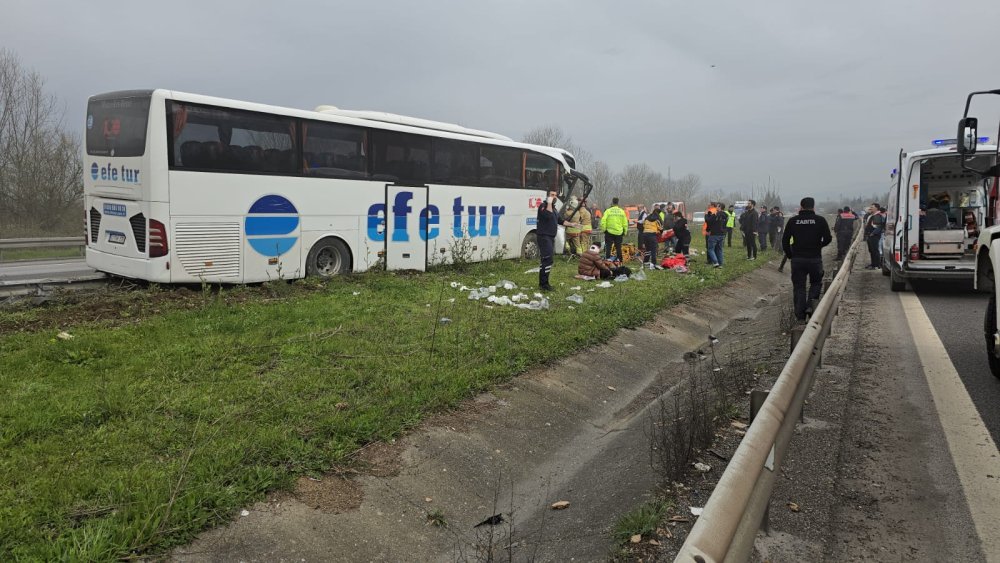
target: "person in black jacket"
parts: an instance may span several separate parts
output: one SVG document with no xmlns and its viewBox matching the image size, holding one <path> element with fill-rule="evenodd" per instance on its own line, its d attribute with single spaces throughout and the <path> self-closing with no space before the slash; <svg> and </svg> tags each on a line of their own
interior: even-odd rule
<svg viewBox="0 0 1000 563">
<path fill-rule="evenodd" d="M 743 235 L 743 239 L 747 249 L 747 260 L 755 260 L 758 254 L 756 229 L 757 230 L 758 215 L 756 209 L 756 202 L 749 199 L 747 207 L 741 215 L 739 219 L 740 228 Z"/>
<path fill-rule="evenodd" d="M 829 226 L 825 218 L 816 214 L 814 210 L 815 198 L 807 197 L 801 200 L 799 213 L 788 220 L 782 239 L 782 246 L 784 253 L 791 261 L 791 278 L 793 285 L 794 312 L 797 320 L 804 321 L 806 317 L 806 312 L 811 303 L 815 309 L 815 301 L 819 299 L 822 288 L 823 266 L 821 250 L 833 240 Z M 806 282 L 807 276 L 809 281 L 808 301 L 806 291 Z"/>
<path fill-rule="evenodd" d="M 552 289 L 548 279 L 553 265 L 554 243 L 557 232 L 557 225 L 563 225 L 580 226 L 575 223 L 565 221 L 554 213 L 556 198 L 556 192 L 549 192 L 548 198 L 539 205 L 537 216 L 536 238 L 541 262 L 539 272 L 539 289 L 548 291 Z"/>
</svg>

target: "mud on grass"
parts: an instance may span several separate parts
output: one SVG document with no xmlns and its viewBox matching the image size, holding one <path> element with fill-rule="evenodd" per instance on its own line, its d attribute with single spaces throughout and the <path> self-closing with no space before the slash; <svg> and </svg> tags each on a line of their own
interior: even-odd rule
<svg viewBox="0 0 1000 563">
<path fill-rule="evenodd" d="M 324 282 L 281 282 L 250 288 L 146 288 L 105 296 L 70 297 L 41 308 L 0 311 L 0 452 L 0 559 L 103 560 L 157 554 L 191 539 L 201 529 L 227 521 L 236 510 L 275 490 L 293 490 L 298 478 L 357 463 L 351 454 L 369 442 L 391 440 L 432 413 L 447 411 L 464 400 L 533 366 L 610 337 L 621 327 L 641 325 L 659 309 L 726 282 L 764 263 L 740 261 L 732 251 L 732 266 L 717 271 L 697 262 L 689 275 L 650 271 L 648 280 L 587 292 L 588 285 L 572 278 L 577 264 L 559 259 L 553 274 L 552 308 L 544 312 L 488 307 L 450 286 L 452 281 L 472 287 L 509 279 L 525 289 L 537 285 L 537 275 L 524 273 L 536 263 L 513 261 L 470 265 L 464 272 L 440 271 L 418 276 L 377 273 L 343 277 Z M 583 305 L 565 301 L 574 285 L 582 285 Z M 66 331 L 72 339 L 56 338 L 57 331 Z"/>
</svg>

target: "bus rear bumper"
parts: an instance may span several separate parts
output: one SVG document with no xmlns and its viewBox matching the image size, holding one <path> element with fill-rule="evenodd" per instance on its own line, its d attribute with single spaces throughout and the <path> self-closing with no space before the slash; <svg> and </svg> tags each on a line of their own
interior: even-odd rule
<svg viewBox="0 0 1000 563">
<path fill-rule="evenodd" d="M 171 283 L 171 278 L 169 267 L 169 259 L 165 257 L 153 259 L 125 257 L 103 252 L 87 247 L 86 252 L 86 262 L 88 266 L 102 272 L 121 277 L 145 280 L 156 283 Z"/>
</svg>

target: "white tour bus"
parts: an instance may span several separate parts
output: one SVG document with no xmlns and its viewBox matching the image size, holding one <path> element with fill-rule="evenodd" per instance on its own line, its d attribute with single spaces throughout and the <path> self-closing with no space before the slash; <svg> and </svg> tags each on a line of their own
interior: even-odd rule
<svg viewBox="0 0 1000 563">
<path fill-rule="evenodd" d="M 891 291 L 903 291 L 909 279 L 954 280 L 973 280 L 976 262 L 975 245 L 979 232 L 993 219 L 987 203 L 992 181 L 963 169 L 961 158 L 951 140 L 935 140 L 935 148 L 907 153 L 900 151 L 899 166 L 893 173 L 887 203 L 886 225 L 882 246 L 882 273 L 890 278 Z M 993 160 L 992 156 L 975 156 L 977 166 Z M 984 147 L 983 151 L 995 151 L 995 147 Z"/>
<path fill-rule="evenodd" d="M 575 186 L 590 186 L 585 177 L 573 170 L 574 158 L 563 150 L 514 142 L 503 136 L 449 124 L 376 112 L 343 111 L 328 105 L 311 112 L 156 89 L 151 91 L 119 91 L 89 98 L 85 133 L 84 174 L 88 266 L 115 275 L 157 282 L 254 282 L 364 270 L 374 267 L 421 270 L 432 264 L 534 254 L 537 204 L 552 189 L 565 201 Z"/>
</svg>

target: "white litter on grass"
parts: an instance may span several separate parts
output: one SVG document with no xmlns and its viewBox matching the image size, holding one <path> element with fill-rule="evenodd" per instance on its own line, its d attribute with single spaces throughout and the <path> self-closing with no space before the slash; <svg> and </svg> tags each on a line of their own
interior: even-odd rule
<svg viewBox="0 0 1000 563">
<path fill-rule="evenodd" d="M 496 285 L 504 288 L 502 289 L 508 290 L 512 290 L 517 288 L 517 286 L 514 282 L 507 280 L 500 280 Z"/>
<path fill-rule="evenodd" d="M 356 291 L 351 293 L 353 294 L 351 295 L 356 296 L 360 295 L 360 292 Z"/>
<path fill-rule="evenodd" d="M 449 299 L 448 300 L 449 303 L 453 303 L 457 300 L 455 298 L 451 298 Z"/>
<path fill-rule="evenodd" d="M 460 286 L 459 282 L 452 281 L 449 285 L 453 288 L 457 288 Z"/>
<path fill-rule="evenodd" d="M 544 295 L 541 293 L 536 292 L 535 294 L 534 292 L 534 297 L 541 299 L 544 299 Z"/>
<path fill-rule="evenodd" d="M 607 288 L 614 287 L 612 283 L 607 281 L 603 281 L 595 287 L 602 288 Z"/>
<path fill-rule="evenodd" d="M 701 515 L 703 511 L 703 507 L 697 507 L 691 506 L 693 507 L 690 507 L 691 514 L 695 516 L 699 516 Z"/>
<path fill-rule="evenodd" d="M 575 310 L 575 307 L 571 305 L 567 307 L 569 308 L 567 309 L 574 310 Z"/>
<path fill-rule="evenodd" d="M 583 288 L 580 286 L 574 286 L 569 288 L 572 291 L 579 291 Z"/>
<path fill-rule="evenodd" d="M 621 282 L 625 282 L 629 280 L 629 276 L 622 274 L 613 279 L 615 280 L 614 281 L 619 283 Z"/>
<path fill-rule="evenodd" d="M 487 299 L 487 301 L 495 304 L 503 306 L 512 305 L 513 301 L 507 296 L 502 296 L 490 295 Z"/>
<path fill-rule="evenodd" d="M 525 274 L 538 273 L 540 272 L 540 267 L 535 267 L 537 268 L 528 269 L 530 270 L 525 271 Z"/>
<path fill-rule="evenodd" d="M 74 336 L 64 331 L 57 333 L 57 338 L 61 339 L 62 340 L 70 340 L 74 338 Z"/>
<path fill-rule="evenodd" d="M 697 471 L 702 472 L 708 472 L 712 469 L 709 465 L 699 462 L 697 462 L 693 464 L 693 466 Z"/>
<path fill-rule="evenodd" d="M 443 317 L 439 321 L 443 324 L 452 322 L 451 318 Z"/>
<path fill-rule="evenodd" d="M 465 292 L 463 291 L 468 291 L 471 289 L 463 284 L 459 289 L 459 290 Z"/>
<path fill-rule="evenodd" d="M 574 294 L 567 297 L 566 300 L 577 303 L 578 304 L 583 304 L 584 300 L 583 296 L 581 296 L 577 294 Z"/>
<path fill-rule="evenodd" d="M 250 512 L 247 510 L 245 509 L 241 511 L 241 517 L 245 517 L 250 515 Z"/>
<path fill-rule="evenodd" d="M 644 269 L 640 268 L 639 270 L 634 273 L 633 274 L 631 279 L 633 279 L 639 281 L 643 281 L 647 279 Z"/>
</svg>

